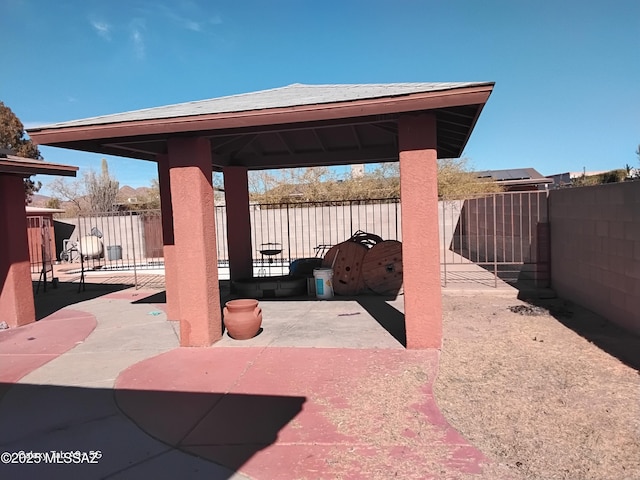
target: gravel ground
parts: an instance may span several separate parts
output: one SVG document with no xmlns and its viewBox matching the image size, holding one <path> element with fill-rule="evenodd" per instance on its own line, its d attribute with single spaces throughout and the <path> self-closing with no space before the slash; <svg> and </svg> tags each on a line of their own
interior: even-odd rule
<svg viewBox="0 0 640 480">
<path fill-rule="evenodd" d="M 640 338 L 624 333 L 590 312 L 558 300 L 540 302 L 535 306 L 510 298 L 483 294 L 471 296 L 444 295 L 444 343 L 435 391 L 439 407 L 451 424 L 494 462 L 486 468 L 484 478 L 605 480 L 640 479 L 640 378 L 639 374 Z"/>
</svg>

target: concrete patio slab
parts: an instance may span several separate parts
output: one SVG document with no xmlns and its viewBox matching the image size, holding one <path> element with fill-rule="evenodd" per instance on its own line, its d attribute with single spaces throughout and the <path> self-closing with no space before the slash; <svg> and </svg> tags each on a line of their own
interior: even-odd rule
<svg viewBox="0 0 640 480">
<path fill-rule="evenodd" d="M 392 473 L 400 478 L 414 478 L 419 471 L 423 478 L 439 478 L 440 473 L 479 473 L 485 457 L 447 424 L 437 408 L 431 390 L 437 369 L 438 351 L 409 351 L 397 349 L 367 349 L 256 347 L 236 348 L 216 347 L 202 350 L 176 349 L 133 366 L 122 373 L 117 381 L 116 397 L 120 407 L 144 430 L 181 450 L 195 454 L 256 478 L 335 478 L 337 474 L 349 478 L 380 478 L 381 472 Z M 167 371 L 169 364 L 184 367 L 179 378 L 174 377 L 175 369 Z M 145 392 L 131 390 L 144 378 Z M 229 365 L 225 374 L 218 373 L 215 365 Z"/>
<path fill-rule="evenodd" d="M 404 347 L 377 322 L 358 301 L 335 298 L 329 301 L 314 300 L 280 301 L 259 301 L 263 316 L 262 331 L 255 337 L 249 340 L 237 341 L 225 334 L 215 345 L 222 347 L 261 347 L 268 346 L 291 347 L 360 348 L 388 348 L 403 349 Z"/>
<path fill-rule="evenodd" d="M 0 444 L 5 451 L 100 450 L 102 458 L 97 465 L 1 465 L 0 477 L 24 476 L 106 478 L 166 477 L 174 474 L 186 478 L 367 478 L 387 478 L 390 472 L 400 478 L 437 478 L 477 473 L 486 459 L 448 424 L 437 408 L 431 389 L 437 371 L 438 351 L 407 351 L 403 349 L 397 323 L 402 317 L 402 297 L 392 300 L 378 298 L 283 301 L 260 301 L 264 313 L 263 332 L 251 340 L 237 341 L 227 336 L 210 348 L 177 348 L 176 323 L 167 320 L 155 290 L 126 289 L 90 299 L 62 309 L 28 329 L 15 329 L 10 338 L 27 335 L 1 359 L 11 362 L 24 356 L 15 350 L 32 336 L 52 340 L 46 365 L 26 365 L 2 386 L 10 388 L 0 404 Z M 65 353 L 55 340 L 61 336 L 76 339 L 74 331 L 87 328 L 77 320 L 96 318 L 93 332 Z M 58 329 L 51 330 L 52 319 L 58 318 Z M 18 376 L 37 366 L 34 370 L 15 383 Z"/>
</svg>

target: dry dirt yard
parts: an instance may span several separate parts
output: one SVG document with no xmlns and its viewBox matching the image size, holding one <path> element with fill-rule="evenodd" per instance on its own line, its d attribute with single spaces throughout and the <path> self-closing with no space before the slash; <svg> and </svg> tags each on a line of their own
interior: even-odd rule
<svg viewBox="0 0 640 480">
<path fill-rule="evenodd" d="M 624 333 L 590 312 L 560 300 L 539 301 L 536 306 L 509 297 L 486 294 L 465 296 L 444 294 L 444 339 L 440 368 L 435 387 L 436 397 L 440 408 L 450 423 L 491 459 L 492 464 L 485 469 L 483 478 L 602 480 L 640 480 L 640 338 Z"/>
</svg>

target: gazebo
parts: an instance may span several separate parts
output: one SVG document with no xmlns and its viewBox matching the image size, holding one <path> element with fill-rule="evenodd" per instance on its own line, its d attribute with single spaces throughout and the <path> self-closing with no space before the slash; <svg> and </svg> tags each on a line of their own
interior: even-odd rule
<svg viewBox="0 0 640 480">
<path fill-rule="evenodd" d="M 459 157 L 493 88 L 493 82 L 474 83 L 416 83 L 337 85 L 291 85 L 280 88 L 54 124 L 28 130 L 30 137 L 39 144 L 157 162 L 161 196 L 168 318 L 180 321 L 181 346 L 208 346 L 222 337 L 221 314 L 216 252 L 212 172 L 223 171 L 227 210 L 230 273 L 232 280 L 252 276 L 252 256 L 247 172 L 251 170 L 399 161 L 402 206 L 404 293 L 407 348 L 440 348 L 442 335 L 441 299 L 437 196 L 437 158 Z"/>
</svg>

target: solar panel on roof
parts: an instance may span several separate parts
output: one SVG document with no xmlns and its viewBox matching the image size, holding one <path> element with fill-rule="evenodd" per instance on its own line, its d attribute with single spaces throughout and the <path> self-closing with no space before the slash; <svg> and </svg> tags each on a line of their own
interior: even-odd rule
<svg viewBox="0 0 640 480">
<path fill-rule="evenodd" d="M 534 178 L 531 173 L 531 169 L 503 169 L 501 170 L 492 170 L 477 172 L 478 178 L 492 178 L 497 181 L 515 180 L 528 179 Z"/>
</svg>

